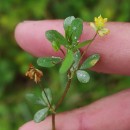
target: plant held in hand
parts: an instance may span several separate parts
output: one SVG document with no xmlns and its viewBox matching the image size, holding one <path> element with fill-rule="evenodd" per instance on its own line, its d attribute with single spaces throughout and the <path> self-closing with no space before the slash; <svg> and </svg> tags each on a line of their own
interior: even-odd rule
<svg viewBox="0 0 130 130">
<path fill-rule="evenodd" d="M 56 130 L 55 123 L 55 117 L 57 109 L 59 108 L 65 97 L 66 96 L 71 84 L 73 78 L 76 74 L 78 80 L 82 83 L 86 83 L 90 81 L 90 76 L 87 70 L 94 66 L 98 62 L 100 58 L 100 54 L 93 54 L 88 57 L 84 61 L 84 56 L 86 53 L 89 47 L 95 39 L 97 35 L 102 36 L 104 36 L 110 32 L 109 29 L 108 29 L 104 27 L 106 22 L 107 22 L 107 18 L 102 18 L 101 14 L 97 19 L 96 16 L 93 24 L 91 21 L 90 26 L 94 27 L 95 33 L 95 34 L 92 38 L 87 40 L 80 43 L 78 40 L 80 37 L 82 33 L 83 29 L 83 22 L 80 18 L 76 18 L 73 16 L 67 17 L 64 21 L 64 25 L 63 25 L 65 32 L 65 36 L 64 36 L 57 31 L 55 30 L 48 30 L 46 33 L 46 37 L 50 42 L 52 46 L 52 48 L 56 51 L 60 51 L 64 54 L 64 58 L 51 56 L 53 57 L 44 57 L 38 58 L 37 63 L 39 66 L 49 68 L 54 66 L 58 64 L 61 64 L 59 71 L 60 74 L 66 74 L 68 79 L 66 85 L 63 95 L 62 95 L 56 105 L 52 104 L 52 96 L 51 92 L 49 88 L 46 88 L 42 89 L 41 95 L 38 97 L 32 94 L 27 94 L 28 98 L 37 104 L 43 105 L 43 109 L 39 110 L 34 116 L 34 120 L 35 122 L 39 122 L 43 120 L 50 114 L 52 115 L 52 130 Z M 41 89 L 42 87 L 40 83 L 41 79 L 43 75 L 42 71 L 41 71 L 37 69 L 32 65 L 31 66 L 30 64 L 29 69 L 26 73 L 26 74 L 29 78 L 34 80 Z M 85 48 L 83 52 L 81 52 L 81 48 L 86 46 L 86 50 Z"/>
</svg>

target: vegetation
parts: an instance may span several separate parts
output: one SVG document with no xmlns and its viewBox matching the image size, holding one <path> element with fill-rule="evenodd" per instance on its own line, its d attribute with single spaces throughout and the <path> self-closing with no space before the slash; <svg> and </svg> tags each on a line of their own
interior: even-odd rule
<svg viewBox="0 0 130 130">
<path fill-rule="evenodd" d="M 28 121 L 32 119 L 35 111 L 39 109 L 38 107 L 32 107 L 30 103 L 24 98 L 26 94 L 33 91 L 37 94 L 39 93 L 39 89 L 30 81 L 24 76 L 30 62 L 36 64 L 36 59 L 29 54 L 26 53 L 18 47 L 14 39 L 14 30 L 16 25 L 20 22 L 29 19 L 33 20 L 52 19 L 63 19 L 69 16 L 81 17 L 85 21 L 93 21 L 93 17 L 102 14 L 102 16 L 107 17 L 111 21 L 119 21 L 130 22 L 130 16 L 129 14 L 130 10 L 130 0 L 115 0 L 117 1 L 109 0 L 110 1 L 104 0 L 61 0 L 63 1 L 57 0 L 44 0 L 34 1 L 30 0 L 26 1 L 20 0 L 4 0 L 0 2 L 0 72 L 1 76 L 0 81 L 0 130 L 17 130 L 19 126 Z M 104 96 L 106 96 L 126 88 L 130 86 L 130 81 L 128 77 L 124 76 L 102 74 L 97 74 L 93 72 L 89 72 L 92 78 L 88 84 L 79 84 L 75 78 L 73 82 L 73 86 L 69 92 L 64 104 L 60 107 L 59 112 L 66 110 L 70 110 L 76 107 L 80 107 L 88 104 Z M 59 98 L 63 91 L 63 88 L 59 87 L 64 85 L 64 77 L 60 77 L 57 73 L 57 67 L 53 67 L 55 68 L 49 70 L 43 69 L 44 73 L 46 73 L 46 76 L 44 80 L 44 86 L 47 86 L 46 80 L 51 83 L 50 87 L 57 96 L 52 98 L 56 101 L 58 101 L 58 96 Z M 74 87 L 78 85 L 80 87 Z"/>
</svg>

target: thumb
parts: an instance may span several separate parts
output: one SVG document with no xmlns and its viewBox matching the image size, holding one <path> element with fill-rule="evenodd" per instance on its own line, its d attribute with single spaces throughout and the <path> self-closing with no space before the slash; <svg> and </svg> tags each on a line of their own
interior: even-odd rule
<svg viewBox="0 0 130 130">
<path fill-rule="evenodd" d="M 56 115 L 56 130 L 130 130 L 130 89 L 128 90 L 126 90 L 112 96 L 107 97 L 96 102 L 86 107 L 81 108 L 70 112 L 66 112 L 61 114 Z M 46 120 L 40 123 L 35 123 L 32 121 L 29 122 L 22 126 L 19 130 L 51 130 L 51 117 L 48 117 Z"/>
</svg>

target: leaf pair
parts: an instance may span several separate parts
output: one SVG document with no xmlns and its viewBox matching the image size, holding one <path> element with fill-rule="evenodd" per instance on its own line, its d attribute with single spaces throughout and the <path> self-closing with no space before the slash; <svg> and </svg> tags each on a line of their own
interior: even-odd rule
<svg viewBox="0 0 130 130">
<path fill-rule="evenodd" d="M 71 17 L 67 17 L 64 21 L 64 27 L 66 39 L 69 40 L 67 41 L 73 44 L 77 43 L 77 41 L 82 33 L 83 27 L 83 22 L 80 18 L 76 18 L 73 16 L 69 16 Z"/>
<path fill-rule="evenodd" d="M 86 69 L 88 69 L 92 67 L 98 62 L 100 57 L 99 54 L 94 54 L 90 56 L 84 61 L 79 70 L 76 71 L 77 79 L 82 83 L 86 83 L 90 80 L 90 76 L 89 75 L 85 70 Z"/>
<path fill-rule="evenodd" d="M 82 33 L 83 29 L 83 23 L 82 19 L 78 18 L 73 17 L 75 16 L 69 16 L 71 17 L 67 17 L 64 21 L 64 24 L 65 36 L 69 43 L 72 44 L 71 47 L 73 49 L 78 49 L 83 47 L 87 45 L 88 44 L 89 44 L 94 40 L 92 39 L 84 41 L 79 44 L 78 45 L 78 40 L 80 37 Z"/>
<path fill-rule="evenodd" d="M 50 105 L 52 102 L 52 96 L 51 92 L 49 88 L 45 88 L 44 91 L 43 90 L 41 96 L 35 96 L 37 95 L 30 93 L 32 94 L 27 94 L 26 97 L 27 99 L 35 104 L 42 105 L 44 108 L 37 111 L 34 116 L 34 121 L 38 123 L 39 122 L 40 122 L 45 119 L 48 114 L 50 109 Z M 48 102 L 49 99 L 49 104 Z"/>
<path fill-rule="evenodd" d="M 42 97 L 46 106 L 46 107 L 36 112 L 34 116 L 34 121 L 38 123 L 39 122 L 40 122 L 46 118 L 49 112 L 51 106 L 50 105 L 52 102 L 52 96 L 51 92 L 49 88 L 45 88 L 43 92 L 42 90 Z"/>
<path fill-rule="evenodd" d="M 45 32 L 47 39 L 51 42 L 53 49 L 54 47 L 54 50 L 58 51 L 60 48 L 62 44 L 66 49 L 71 49 L 71 50 L 75 48 L 74 44 L 75 45 L 76 45 L 79 38 L 82 33 L 83 27 L 83 22 L 80 18 L 76 18 L 73 16 L 70 17 L 67 17 L 64 21 L 64 27 L 65 33 L 65 37 L 57 31 L 55 30 L 50 30 L 46 31 L 46 34 Z"/>
</svg>

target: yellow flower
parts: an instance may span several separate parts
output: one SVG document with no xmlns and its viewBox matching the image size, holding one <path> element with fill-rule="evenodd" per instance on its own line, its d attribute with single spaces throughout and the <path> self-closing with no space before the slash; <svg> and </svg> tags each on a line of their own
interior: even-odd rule
<svg viewBox="0 0 130 130">
<path fill-rule="evenodd" d="M 107 18 L 102 18 L 101 14 L 98 18 L 96 16 L 94 19 L 96 27 L 100 30 L 100 29 L 104 27 L 106 22 L 107 22 Z"/>
<path fill-rule="evenodd" d="M 43 75 L 42 71 L 40 71 L 40 70 L 35 68 L 31 63 L 29 66 L 29 67 L 28 71 L 24 74 L 29 77 L 29 78 L 34 80 L 36 83 L 40 82 L 41 78 Z"/>
<path fill-rule="evenodd" d="M 101 36 L 107 35 L 110 31 L 110 30 L 104 27 L 106 22 L 107 22 L 107 18 L 102 18 L 101 14 L 99 17 L 95 17 L 94 20 L 94 22 L 90 22 L 90 26 Z"/>
<path fill-rule="evenodd" d="M 102 29 L 98 31 L 98 33 L 101 37 L 102 36 L 109 34 L 110 30 L 106 28 L 102 28 Z"/>
</svg>

